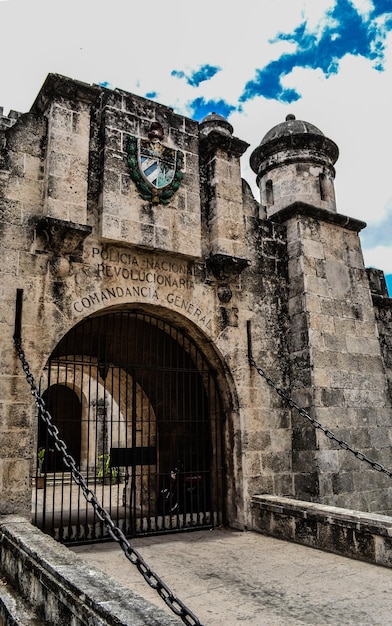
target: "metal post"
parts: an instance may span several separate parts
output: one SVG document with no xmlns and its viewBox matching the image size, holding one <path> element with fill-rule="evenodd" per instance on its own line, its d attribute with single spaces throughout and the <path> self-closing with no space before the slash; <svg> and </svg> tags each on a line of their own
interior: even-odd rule
<svg viewBox="0 0 392 626">
<path fill-rule="evenodd" d="M 14 329 L 14 333 L 13 338 L 15 343 L 20 343 L 21 339 L 21 328 L 22 316 L 23 294 L 23 289 L 17 289 L 16 294 L 15 322 Z"/>
<path fill-rule="evenodd" d="M 253 360 L 252 351 L 251 329 L 251 320 L 247 320 L 247 334 L 248 354 L 248 359 L 250 364 L 251 364 Z"/>
</svg>

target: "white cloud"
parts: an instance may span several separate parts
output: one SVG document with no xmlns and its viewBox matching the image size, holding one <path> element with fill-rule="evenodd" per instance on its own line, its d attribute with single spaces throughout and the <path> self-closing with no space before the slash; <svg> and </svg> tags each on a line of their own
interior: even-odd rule
<svg viewBox="0 0 392 626">
<path fill-rule="evenodd" d="M 326 78 L 320 70 L 297 68 L 282 81 L 286 87 L 295 88 L 303 97 L 292 105 L 280 104 L 259 98 L 246 106 L 247 117 L 233 116 L 236 121 L 236 132 L 240 131 L 248 141 L 255 142 L 254 123 L 256 119 L 263 119 L 263 128 L 259 140 L 269 127 L 283 121 L 287 112 L 293 112 L 298 119 L 304 119 L 313 123 L 339 146 L 340 155 L 335 167 L 336 173 L 335 185 L 339 212 L 356 217 L 370 223 L 382 221 L 390 205 L 391 193 L 389 147 L 392 143 L 392 124 L 390 120 L 390 94 L 391 76 L 389 71 L 378 72 L 373 69 L 371 62 L 364 58 L 347 55 L 342 61 L 339 73 Z"/>
<path fill-rule="evenodd" d="M 373 2 L 370 0 L 351 0 L 351 3 L 362 16 L 367 17 L 369 16 L 373 8 Z"/>
<path fill-rule="evenodd" d="M 293 53 L 297 46 L 296 42 L 275 40 L 278 33 L 291 33 L 305 20 L 309 31 L 320 36 L 330 17 L 326 15 L 336 4 L 336 0 L 246 0 L 231 5 L 201 0 L 196 5 L 184 0 L 168 0 L 162 9 L 162 2 L 135 3 L 124 0 L 111 0 L 110 5 L 102 0 L 0 0 L 0 21 L 2 25 L 0 44 L 0 104 L 7 112 L 11 109 L 25 111 L 30 108 L 47 74 L 53 72 L 90 83 L 107 82 L 116 87 L 142 95 L 148 92 L 157 92 L 159 101 L 187 114 L 186 103 L 201 96 L 208 100 L 222 99 L 236 105 L 246 83 L 253 79 L 256 71 L 286 53 Z M 392 125 L 390 113 L 390 87 L 392 80 L 392 33 L 386 41 L 384 72 L 377 71 L 370 60 L 357 56 L 347 55 L 340 61 L 338 73 L 326 78 L 322 71 L 297 67 L 283 79 L 285 87 L 295 89 L 302 97 L 290 105 L 259 97 L 242 104 L 242 112 L 234 112 L 230 118 L 237 136 L 252 144 L 243 160 L 243 172 L 258 198 L 254 174 L 249 167 L 249 155 L 269 129 L 282 121 L 289 112 L 316 125 L 340 147 L 340 157 L 336 165 L 336 187 L 338 211 L 374 225 L 381 224 L 390 209 L 392 192 L 390 181 L 390 147 L 392 143 Z M 204 64 L 220 66 L 223 70 L 195 88 L 170 75 L 172 70 L 196 69 Z M 390 248 L 365 250 L 367 260 L 389 270 Z M 361 15 L 368 17 L 373 6 L 370 0 L 351 0 Z"/>
<path fill-rule="evenodd" d="M 365 263 L 366 267 L 371 267 L 381 269 L 384 271 L 384 274 L 392 274 L 392 245 L 390 246 L 377 246 L 371 249 L 364 249 L 363 251 Z"/>
</svg>

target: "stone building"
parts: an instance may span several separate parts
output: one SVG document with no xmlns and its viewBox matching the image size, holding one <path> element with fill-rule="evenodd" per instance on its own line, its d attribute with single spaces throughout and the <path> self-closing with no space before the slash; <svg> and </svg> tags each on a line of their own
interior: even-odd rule
<svg viewBox="0 0 392 626">
<path fill-rule="evenodd" d="M 240 158 L 248 148 L 225 119 L 212 113 L 200 123 L 174 113 L 170 108 L 117 89 L 111 90 L 50 74 L 28 114 L 0 115 L 1 299 L 1 390 L 0 513 L 21 513 L 62 541 L 98 538 L 101 524 L 84 500 L 40 416 L 12 339 L 19 335 L 32 376 L 62 438 L 89 486 L 129 535 L 226 524 L 239 528 L 252 528 L 251 496 L 262 493 L 291 496 L 295 499 L 388 514 L 392 512 L 391 479 L 343 449 L 289 405 L 250 362 L 249 357 L 312 418 L 379 464 L 392 468 L 392 308 L 382 271 L 365 270 L 359 234 L 365 223 L 337 213 L 333 184 L 339 148 L 315 126 L 290 116 L 267 133 L 249 159 L 260 189 L 259 203 L 241 176 Z"/>
</svg>

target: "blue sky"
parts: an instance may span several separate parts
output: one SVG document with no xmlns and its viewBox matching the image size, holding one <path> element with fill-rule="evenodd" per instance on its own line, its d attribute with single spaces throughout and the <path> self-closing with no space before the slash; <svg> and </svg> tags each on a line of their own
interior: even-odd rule
<svg viewBox="0 0 392 626">
<path fill-rule="evenodd" d="M 248 81 L 239 100 L 244 101 L 260 96 L 289 103 L 295 102 L 301 99 L 301 92 L 294 88 L 286 88 L 281 80 L 297 67 L 321 71 L 326 78 L 338 73 L 340 60 L 349 54 L 368 59 L 376 70 L 384 71 L 385 39 L 392 26 L 392 4 L 384 0 L 380 2 L 374 1 L 365 14 L 360 12 L 360 7 L 349 0 L 338 0 L 324 13 L 324 23 L 321 29 L 309 29 L 305 17 L 291 32 L 285 33 L 281 32 L 276 35 L 275 42 L 286 41 L 295 45 L 295 50 L 283 54 L 277 59 L 256 70 L 254 79 Z"/>
<path fill-rule="evenodd" d="M 390 148 L 392 144 L 392 0 L 246 0 L 233 4 L 200 0 L 197 4 L 184 0 L 151 1 L 137 4 L 126 0 L 67 0 L 0 0 L 0 22 L 3 28 L 0 43 L 0 104 L 7 113 L 10 109 L 28 111 L 48 72 L 54 72 L 87 82 L 123 89 L 161 102 L 181 113 L 199 120 L 212 111 L 223 114 L 233 124 L 235 135 L 251 144 L 242 161 L 243 174 L 258 199 L 254 175 L 249 166 L 249 155 L 269 129 L 291 113 L 314 124 L 339 145 L 340 155 L 336 165 L 337 212 L 368 222 L 361 238 L 366 265 L 380 268 L 387 274 L 392 295 L 392 160 Z"/>
</svg>

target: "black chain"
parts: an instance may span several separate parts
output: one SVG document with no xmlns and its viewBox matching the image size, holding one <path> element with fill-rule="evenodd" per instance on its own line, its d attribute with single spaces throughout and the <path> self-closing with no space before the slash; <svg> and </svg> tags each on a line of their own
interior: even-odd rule
<svg viewBox="0 0 392 626">
<path fill-rule="evenodd" d="M 290 407 L 295 409 L 302 417 L 306 419 L 312 424 L 314 428 L 321 430 L 329 439 L 335 441 L 339 446 L 341 448 L 350 452 L 361 461 L 368 463 L 372 468 L 392 478 L 392 472 L 379 463 L 374 461 L 361 452 L 353 448 L 346 442 L 338 438 L 334 433 L 324 426 L 318 421 L 310 416 L 304 409 L 299 407 L 288 394 L 278 387 L 270 377 L 266 373 L 263 369 L 259 367 L 251 356 L 249 356 L 249 362 L 266 381 L 268 385 L 272 387 L 277 393 Z"/>
<path fill-rule="evenodd" d="M 118 543 L 129 561 L 137 568 L 151 588 L 155 589 L 159 595 L 171 610 L 188 626 L 203 626 L 199 620 L 182 601 L 175 596 L 171 590 L 157 574 L 153 572 L 138 551 L 133 548 L 120 528 L 115 525 L 108 512 L 102 507 L 95 494 L 89 487 L 84 477 L 77 468 L 75 460 L 69 453 L 66 444 L 59 436 L 59 429 L 53 424 L 51 415 L 47 410 L 43 399 L 39 393 L 19 339 L 15 338 L 15 346 L 33 396 L 41 417 L 45 423 L 48 432 L 53 437 L 56 449 L 62 454 L 63 462 L 69 469 L 76 484 L 80 486 L 86 501 L 92 505 L 97 516 L 105 525 L 112 539 Z"/>
</svg>

